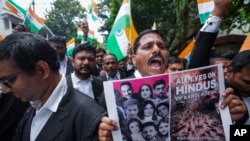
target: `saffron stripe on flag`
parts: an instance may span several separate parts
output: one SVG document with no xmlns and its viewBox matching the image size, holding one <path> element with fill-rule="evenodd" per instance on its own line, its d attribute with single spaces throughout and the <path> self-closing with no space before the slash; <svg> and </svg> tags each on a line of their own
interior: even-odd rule
<svg viewBox="0 0 250 141">
<path fill-rule="evenodd" d="M 211 13 L 214 7 L 214 3 L 213 0 L 197 0 L 199 15 L 201 24 L 204 24 L 207 18 Z"/>
<path fill-rule="evenodd" d="M 250 50 L 250 34 L 249 32 L 245 40 L 244 41 L 244 42 L 241 47 L 239 51 L 240 52 L 246 50 Z"/>
<path fill-rule="evenodd" d="M 10 0 L 6 0 L 5 3 L 5 5 L 7 8 L 8 9 L 17 16 L 23 19 L 26 13 L 26 10 L 25 10 L 18 5 L 12 1 Z"/>
<path fill-rule="evenodd" d="M 195 43 L 193 39 L 185 48 L 179 55 L 178 57 L 180 58 L 184 58 L 189 59 L 186 57 L 188 57 L 192 50 L 194 46 L 194 42 Z"/>
<path fill-rule="evenodd" d="M 109 52 L 115 54 L 118 60 L 118 61 L 126 57 L 127 53 L 128 44 L 131 43 L 133 44 L 134 40 L 137 35 L 137 33 L 135 29 L 134 28 L 131 16 L 130 4 L 130 0 L 123 0 L 123 2 L 116 17 L 113 25 L 108 37 L 107 42 L 106 44 Z"/>
<path fill-rule="evenodd" d="M 75 38 L 73 38 L 66 43 L 67 50 L 66 54 L 70 56 L 72 55 L 74 47 L 75 47 Z"/>
<path fill-rule="evenodd" d="M 45 21 L 45 19 L 41 18 L 35 14 L 36 13 L 32 10 L 31 5 L 30 5 L 26 13 L 25 23 L 34 33 L 38 33 L 43 26 Z"/>
</svg>

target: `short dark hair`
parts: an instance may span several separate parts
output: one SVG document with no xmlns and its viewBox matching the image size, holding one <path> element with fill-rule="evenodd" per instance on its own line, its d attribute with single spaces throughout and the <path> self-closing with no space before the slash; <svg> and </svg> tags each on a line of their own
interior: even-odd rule
<svg viewBox="0 0 250 141">
<path fill-rule="evenodd" d="M 157 30 L 150 29 L 146 29 L 148 30 L 145 30 L 141 32 L 140 33 L 137 37 L 134 42 L 133 49 L 134 54 L 136 54 L 139 46 L 140 46 L 140 40 L 142 37 L 143 36 L 149 33 L 154 33 L 160 35 L 160 36 L 163 40 L 163 37 L 161 33 Z"/>
<path fill-rule="evenodd" d="M 179 63 L 178 64 L 180 63 L 183 64 L 185 70 L 187 63 L 187 59 L 183 58 L 179 58 L 178 56 L 171 56 L 170 58 L 169 56 L 168 65 L 171 64 Z"/>
<path fill-rule="evenodd" d="M 137 99 L 133 98 L 129 99 L 128 98 L 125 102 L 124 100 L 123 106 L 125 110 L 129 107 L 127 106 L 136 105 L 138 106 L 138 111 L 139 109 L 139 103 Z"/>
<path fill-rule="evenodd" d="M 66 48 L 66 38 L 63 36 L 58 35 L 54 35 L 55 36 L 51 36 L 49 39 L 49 41 L 55 42 L 59 42 L 65 45 Z"/>
<path fill-rule="evenodd" d="M 227 59 L 232 60 L 233 58 L 238 52 L 237 52 L 234 50 L 227 50 L 227 51 L 221 54 L 220 56 L 223 58 Z"/>
<path fill-rule="evenodd" d="M 21 23 L 18 23 L 14 28 L 18 26 L 21 28 L 18 28 L 18 32 L 27 32 L 28 30 L 28 29 L 25 24 Z"/>
<path fill-rule="evenodd" d="M 142 124 L 142 129 L 146 128 L 144 127 L 152 126 L 156 129 L 154 130 L 157 130 L 156 127 L 155 123 L 151 121 L 147 122 L 146 122 Z"/>
<path fill-rule="evenodd" d="M 96 48 L 96 53 L 103 52 L 105 54 L 106 54 L 106 50 L 104 48 L 98 47 L 100 48 Z"/>
<path fill-rule="evenodd" d="M 153 88 L 154 90 L 156 86 L 160 84 L 164 84 L 162 85 L 166 86 L 165 81 L 166 80 L 160 79 L 158 80 L 156 80 L 153 85 Z"/>
<path fill-rule="evenodd" d="M 111 53 L 108 53 L 104 55 L 103 58 L 103 60 L 106 56 L 110 56 L 110 55 L 114 57 L 116 62 L 118 63 L 118 61 L 116 55 Z"/>
<path fill-rule="evenodd" d="M 120 86 L 120 89 L 123 85 L 127 85 L 132 88 L 133 88 L 132 84 L 128 81 L 123 81 Z"/>
<path fill-rule="evenodd" d="M 56 50 L 51 47 L 49 43 L 44 37 L 28 32 L 16 32 L 18 33 L 8 35 L 4 40 L 0 42 L 0 60 L 13 60 L 14 63 L 22 70 L 32 73 L 35 69 L 36 63 L 41 60 L 47 62 L 50 68 L 54 71 L 58 71 L 59 69 L 60 64 L 59 63 L 59 59 Z"/>
<path fill-rule="evenodd" d="M 96 55 L 96 50 L 91 44 L 87 43 L 82 43 L 84 44 L 79 44 L 78 46 L 73 49 L 72 57 L 75 58 L 75 56 L 78 52 L 83 51 L 89 51 L 93 53 L 95 57 Z"/>
<path fill-rule="evenodd" d="M 234 57 L 231 62 L 231 65 L 230 65 L 232 68 L 233 72 L 238 72 L 243 68 L 250 68 L 250 50 L 246 50 L 241 52 L 240 52 L 234 56 Z"/>
</svg>

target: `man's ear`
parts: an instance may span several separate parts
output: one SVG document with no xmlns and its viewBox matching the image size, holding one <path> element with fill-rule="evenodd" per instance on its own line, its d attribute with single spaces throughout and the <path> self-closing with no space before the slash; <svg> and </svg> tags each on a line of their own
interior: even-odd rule
<svg viewBox="0 0 250 141">
<path fill-rule="evenodd" d="M 232 75 L 233 72 L 232 67 L 227 67 L 226 72 L 226 76 L 228 76 Z"/>
<path fill-rule="evenodd" d="M 50 68 L 47 62 L 43 61 L 38 61 L 36 65 L 36 70 L 37 70 L 39 74 L 40 72 L 43 78 L 47 78 L 49 76 Z"/>
</svg>

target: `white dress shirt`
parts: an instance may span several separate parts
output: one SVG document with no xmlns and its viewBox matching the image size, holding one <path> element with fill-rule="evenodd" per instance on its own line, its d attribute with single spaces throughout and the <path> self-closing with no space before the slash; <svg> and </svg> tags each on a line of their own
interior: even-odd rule
<svg viewBox="0 0 250 141">
<path fill-rule="evenodd" d="M 223 20 L 219 17 L 215 16 L 212 16 L 208 17 L 208 18 L 201 29 L 200 30 L 200 31 L 205 32 L 209 32 L 214 33 L 218 31 L 221 23 L 222 21 Z"/>
<path fill-rule="evenodd" d="M 73 86 L 76 90 L 77 89 L 83 93 L 94 99 L 94 96 L 92 83 L 93 79 L 91 74 L 90 77 L 88 79 L 84 80 L 80 80 L 80 79 L 76 77 L 75 73 L 74 71 L 71 75 L 72 80 L 73 84 Z"/>
<path fill-rule="evenodd" d="M 60 62 L 60 66 L 59 70 L 60 74 L 65 75 L 67 70 L 67 64 L 68 58 L 66 55 L 65 58 L 61 61 Z"/>
<path fill-rule="evenodd" d="M 36 114 L 33 119 L 32 121 L 30 135 L 30 141 L 35 141 L 37 137 L 47 122 L 50 117 L 53 113 L 54 112 L 56 112 L 63 97 L 66 93 L 67 89 L 67 85 L 66 80 L 64 76 L 62 76 L 62 77 L 56 88 L 55 88 L 50 96 L 41 108 L 41 102 L 39 101 L 31 101 L 30 103 L 36 110 Z"/>
</svg>

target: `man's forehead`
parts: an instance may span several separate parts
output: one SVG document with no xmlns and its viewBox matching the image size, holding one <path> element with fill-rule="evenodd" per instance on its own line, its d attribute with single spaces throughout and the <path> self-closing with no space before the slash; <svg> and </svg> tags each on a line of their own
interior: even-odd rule
<svg viewBox="0 0 250 141">
<path fill-rule="evenodd" d="M 149 33 L 144 35 L 143 35 L 140 40 L 140 42 L 141 44 L 148 41 L 149 40 L 157 38 L 158 39 L 163 42 L 163 40 L 159 34 L 153 33 Z"/>
<path fill-rule="evenodd" d="M 133 109 L 137 108 L 137 104 L 132 104 L 128 106 L 128 109 L 132 109 L 133 107 Z"/>
<path fill-rule="evenodd" d="M 157 84 L 156 87 L 163 87 L 165 85 L 161 83 L 162 84 Z"/>
</svg>

